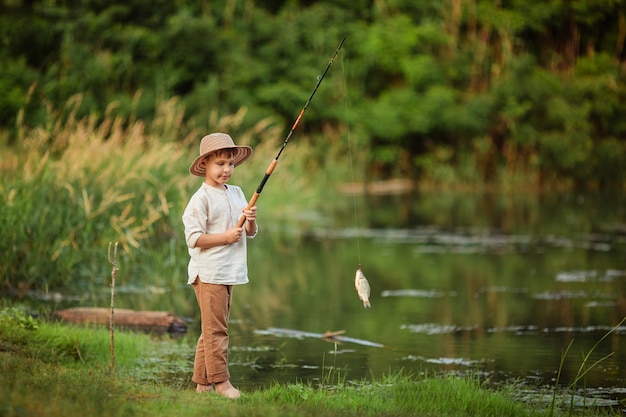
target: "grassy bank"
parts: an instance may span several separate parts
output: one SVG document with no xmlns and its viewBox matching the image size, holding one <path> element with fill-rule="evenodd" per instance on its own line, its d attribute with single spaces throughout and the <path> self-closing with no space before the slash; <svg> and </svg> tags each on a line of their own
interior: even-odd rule
<svg viewBox="0 0 626 417">
<path fill-rule="evenodd" d="M 536 404 L 524 404 L 516 399 L 514 386 L 500 390 L 486 389 L 476 378 L 447 376 L 421 376 L 398 374 L 390 375 L 380 380 L 349 384 L 331 376 L 317 386 L 306 384 L 276 384 L 266 389 L 248 392 L 238 401 L 227 400 L 213 394 L 196 394 L 191 383 L 146 379 L 144 362 L 159 359 L 158 344 L 164 343 L 144 334 L 116 332 L 116 365 L 113 371 L 110 365 L 109 334 L 106 329 L 82 328 L 35 320 L 14 309 L 0 310 L 0 415 L 9 417 L 29 415 L 46 416 L 179 416 L 304 416 L 474 416 L 528 416 L 573 415 L 569 412 L 557 413 L 537 409 Z M 607 415 L 585 409 L 585 415 Z M 190 381 L 189 373 L 182 380 Z"/>
</svg>

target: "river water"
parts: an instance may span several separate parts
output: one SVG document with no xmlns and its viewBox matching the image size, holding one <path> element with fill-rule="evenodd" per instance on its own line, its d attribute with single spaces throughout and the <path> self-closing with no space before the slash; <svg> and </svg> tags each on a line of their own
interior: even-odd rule
<svg viewBox="0 0 626 417">
<path fill-rule="evenodd" d="M 347 380 L 377 377 L 401 369 L 415 373 L 443 371 L 478 374 L 492 381 L 522 381 L 532 386 L 554 385 L 560 369 L 559 385 L 594 388 L 611 398 L 623 398 L 626 377 L 626 323 L 620 323 L 626 315 L 626 207 L 622 196 L 579 194 L 538 196 L 518 195 L 439 193 L 380 197 L 355 200 L 355 212 L 348 203 L 323 227 L 313 227 L 279 243 L 267 244 L 267 240 L 251 244 L 252 283 L 235 293 L 233 374 L 240 376 L 240 385 L 264 385 L 274 381 L 323 380 L 331 367 Z M 353 275 L 359 262 L 372 287 L 371 309 L 364 309 L 353 287 Z M 316 333 L 345 330 L 345 336 L 358 340 L 337 344 L 285 329 Z"/>
<path fill-rule="evenodd" d="M 620 323 L 626 314 L 626 201 L 619 193 L 530 195 L 519 193 L 450 193 L 442 192 L 351 198 L 335 201 L 325 213 L 303 213 L 297 227 L 281 228 L 279 219 L 262 219 L 260 235 L 249 243 L 250 284 L 234 289 L 230 329 L 231 339 L 230 359 L 233 384 L 245 390 L 267 387 L 273 383 L 363 381 L 402 370 L 414 374 L 445 372 L 478 375 L 493 384 L 516 381 L 532 387 L 555 386 L 560 369 L 559 386 L 573 384 L 591 389 L 596 395 L 616 402 L 626 395 L 626 323 Z M 193 356 L 192 344 L 198 334 L 199 316 L 192 290 L 183 283 L 187 259 L 180 258 L 181 283 L 162 286 L 154 277 L 118 288 L 116 304 L 121 307 L 166 310 L 189 319 L 189 328 L 181 344 L 188 348 L 189 373 Z M 354 289 L 353 276 L 359 263 L 371 285 L 371 308 L 365 310 Z M 325 340 L 320 336 L 327 331 L 342 332 L 339 339 Z M 108 305 L 103 293 L 102 306 Z"/>
</svg>

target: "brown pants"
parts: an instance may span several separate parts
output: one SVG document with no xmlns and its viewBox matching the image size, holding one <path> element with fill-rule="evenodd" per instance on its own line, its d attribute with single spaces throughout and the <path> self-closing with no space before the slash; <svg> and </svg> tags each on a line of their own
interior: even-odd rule
<svg viewBox="0 0 626 417">
<path fill-rule="evenodd" d="M 201 334 L 197 343 L 192 381 L 197 384 L 206 385 L 227 381 L 230 377 L 228 366 L 228 346 L 229 342 L 228 325 L 232 295 L 232 286 L 228 285 L 211 284 L 203 283 L 197 278 L 193 285 L 196 297 L 201 313 Z"/>
</svg>

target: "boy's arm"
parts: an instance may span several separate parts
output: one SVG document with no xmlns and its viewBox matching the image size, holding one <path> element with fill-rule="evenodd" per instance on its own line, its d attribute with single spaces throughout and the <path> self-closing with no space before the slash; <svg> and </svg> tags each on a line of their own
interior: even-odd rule
<svg viewBox="0 0 626 417">
<path fill-rule="evenodd" d="M 202 233 L 196 241 L 194 247 L 207 249 L 212 247 L 221 246 L 234 243 L 240 240 L 242 232 L 242 228 L 235 227 L 230 229 L 223 233 L 213 234 Z"/>
<path fill-rule="evenodd" d="M 258 230 L 258 226 L 256 220 L 257 211 L 257 207 L 255 206 L 248 209 L 244 209 L 242 212 L 246 218 L 244 225 L 246 232 L 247 237 L 253 238 L 257 234 Z"/>
<path fill-rule="evenodd" d="M 192 199 L 185 210 L 182 218 L 184 226 L 184 233 L 188 248 L 201 248 L 205 249 L 234 243 L 238 241 L 242 233 L 243 229 L 237 227 L 229 229 L 222 233 L 210 234 L 204 232 L 207 219 L 206 208 L 199 206 L 198 200 Z"/>
<path fill-rule="evenodd" d="M 253 237 L 257 234 L 258 230 L 258 226 L 257 225 L 256 220 L 252 221 L 246 221 L 245 225 L 246 233 L 247 237 Z"/>
</svg>

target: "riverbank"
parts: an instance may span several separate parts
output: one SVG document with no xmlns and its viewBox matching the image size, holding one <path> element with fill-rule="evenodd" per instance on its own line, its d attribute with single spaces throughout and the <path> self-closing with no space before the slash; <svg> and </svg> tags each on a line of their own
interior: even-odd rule
<svg viewBox="0 0 626 417">
<path fill-rule="evenodd" d="M 49 416 L 179 416 L 235 416 L 390 416 L 536 416 L 573 415 L 574 410 L 551 412 L 548 408 L 538 409 L 536 404 L 523 403 L 516 397 L 515 388 L 487 389 L 475 378 L 449 376 L 392 374 L 376 381 L 364 381 L 359 384 L 345 383 L 340 374 L 329 368 L 318 387 L 308 384 L 276 384 L 267 389 L 244 393 L 239 400 L 228 400 L 213 394 L 199 394 L 194 391 L 187 374 L 173 380 L 160 380 L 156 372 L 151 379 L 146 377 L 145 362 L 159 362 L 157 345 L 168 342 L 142 333 L 115 332 L 114 361 L 110 348 L 110 335 L 106 329 L 78 327 L 36 320 L 13 309 L 0 309 L 0 414 L 7 417 L 26 415 Z M 611 415 L 607 412 L 584 409 L 584 415 Z M 177 361 L 169 351 L 169 361 Z"/>
</svg>

